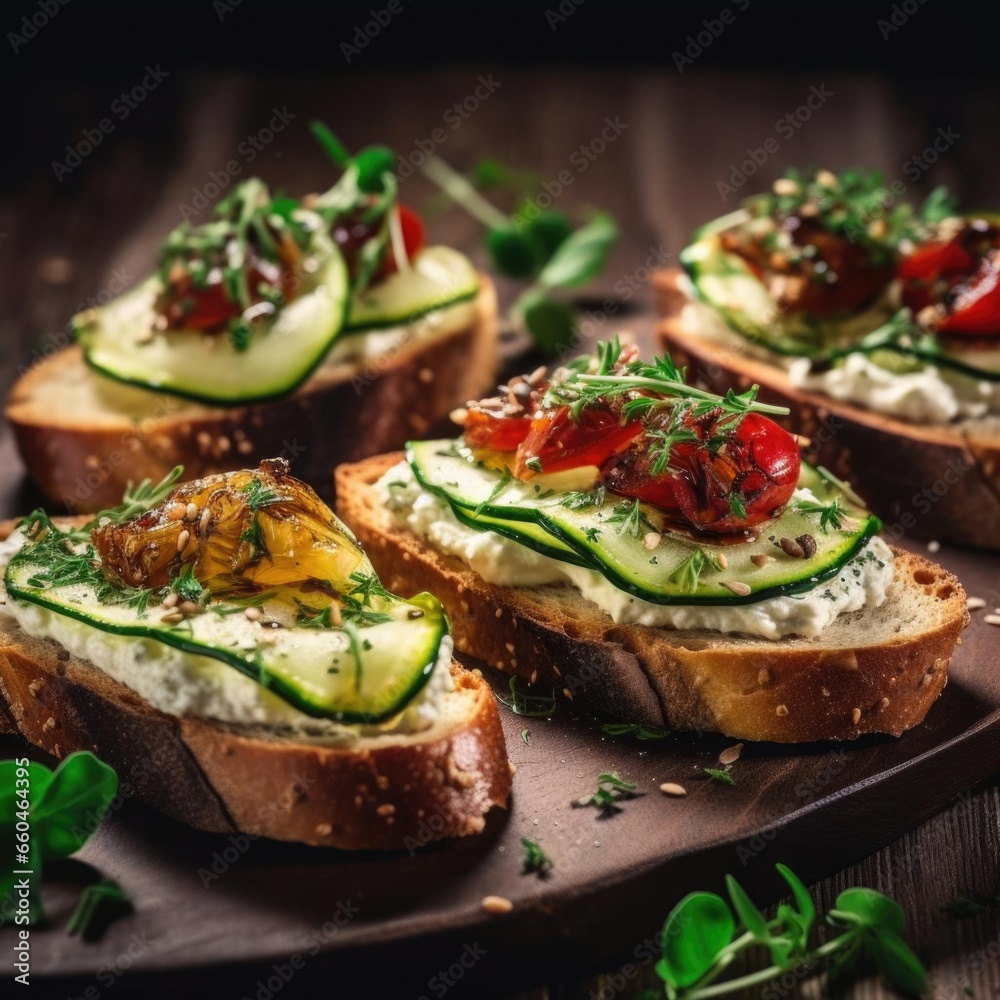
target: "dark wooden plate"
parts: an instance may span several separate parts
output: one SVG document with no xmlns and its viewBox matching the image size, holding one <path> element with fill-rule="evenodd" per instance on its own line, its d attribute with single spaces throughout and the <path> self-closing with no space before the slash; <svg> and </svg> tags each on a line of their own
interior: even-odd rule
<svg viewBox="0 0 1000 1000">
<path fill-rule="evenodd" d="M 132 801 L 119 809 L 78 856 L 121 883 L 136 902 L 137 914 L 114 925 L 100 944 L 84 944 L 62 931 L 78 892 L 79 863 L 52 868 L 45 883 L 54 928 L 32 933 L 33 976 L 70 989 L 96 982 L 101 992 L 127 968 L 129 985 L 161 989 L 196 969 L 200 983 L 217 977 L 239 985 L 235 996 L 267 996 L 284 976 L 294 975 L 298 987 L 317 979 L 338 984 L 338 996 L 366 995 L 376 981 L 382 995 L 437 996 L 449 980 L 449 994 L 482 996 L 539 982 L 570 967 L 579 975 L 623 961 L 636 965 L 654 960 L 650 940 L 679 897 L 694 888 L 718 889 L 726 872 L 732 872 L 762 900 L 779 896 L 783 887 L 772 867 L 781 860 L 811 881 L 837 870 L 888 842 L 997 769 L 1000 758 L 1000 632 L 982 622 L 977 611 L 952 664 L 950 683 L 924 723 L 900 739 L 867 738 L 852 744 L 794 746 L 748 745 L 733 770 L 736 787 L 726 787 L 703 774 L 730 740 L 715 736 L 677 736 L 650 743 L 610 737 L 563 704 L 552 720 L 522 718 L 503 710 L 510 754 L 517 768 L 510 812 L 494 812 L 483 836 L 394 855 L 357 855 L 194 832 Z M 646 792 L 609 817 L 569 803 L 594 788 L 597 773 L 615 769 Z M 938 558 L 961 578 L 969 592 L 998 605 L 995 556 L 945 550 Z M 521 836 L 537 839 L 556 863 L 549 879 L 521 873 Z M 480 900 L 491 893 L 510 898 L 515 910 L 502 918 L 483 913 Z M 667 798 L 657 788 L 665 780 L 686 785 L 686 798 Z M 3 944 L 0 961 L 4 976 L 12 970 L 12 949 Z M 8 757 L 21 745 L 7 736 L 0 749 Z"/>
</svg>

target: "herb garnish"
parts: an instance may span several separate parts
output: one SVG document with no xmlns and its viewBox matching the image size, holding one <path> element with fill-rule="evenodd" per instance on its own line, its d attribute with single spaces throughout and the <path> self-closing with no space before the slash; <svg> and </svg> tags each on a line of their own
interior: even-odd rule
<svg viewBox="0 0 1000 1000">
<path fill-rule="evenodd" d="M 735 786 L 736 782 L 731 772 L 732 770 L 732 765 L 727 765 L 723 768 L 703 768 L 704 773 L 718 783 L 731 787 Z"/>
<path fill-rule="evenodd" d="M 637 797 L 643 793 L 636 791 L 637 784 L 623 779 L 615 772 L 602 772 L 597 777 L 597 787 L 596 791 L 577 799 L 572 802 L 572 807 L 595 807 L 608 816 L 620 811 L 619 802 Z"/>
<path fill-rule="evenodd" d="M 693 593 L 697 590 L 701 574 L 707 568 L 717 571 L 721 571 L 722 565 L 716 557 L 699 548 L 695 548 L 690 555 L 675 567 L 667 576 L 668 581 L 676 584 L 684 592 Z"/>
<path fill-rule="evenodd" d="M 616 525 L 617 535 L 628 535 L 637 539 L 642 531 L 656 531 L 655 527 L 643 511 L 640 499 L 618 503 L 607 519 L 607 523 Z"/>
<path fill-rule="evenodd" d="M 515 714 L 526 717 L 539 718 L 547 718 L 554 714 L 557 705 L 555 689 L 551 690 L 550 694 L 545 696 L 531 693 L 523 694 L 517 689 L 517 675 L 512 675 L 509 680 L 509 686 L 510 696 L 509 700 L 498 693 L 496 698 Z"/>
<path fill-rule="evenodd" d="M 477 516 L 482 513 L 483 509 L 490 504 L 513 482 L 514 478 L 510 470 L 504 467 L 500 478 L 496 483 L 488 496 L 475 508 L 473 513 Z"/>
<path fill-rule="evenodd" d="M 602 485 L 591 491 L 568 491 L 560 496 L 559 504 L 568 509 L 574 510 L 592 506 L 601 507 L 604 503 L 607 489 Z"/>
<path fill-rule="evenodd" d="M 46 920 L 39 888 L 44 861 L 66 859 L 82 847 L 102 820 L 118 792 L 118 778 L 114 770 L 88 751 L 78 751 L 67 756 L 54 771 L 41 764 L 24 760 L 7 760 L 0 762 L 0 841 L 11 845 L 23 843 L 15 838 L 17 823 L 27 823 L 31 840 L 19 853 L 25 861 L 18 861 L 17 868 L 33 872 L 29 882 L 29 923 L 36 924 Z M 12 873 L 10 864 L 0 876 L 0 901 L 9 900 L 18 876 Z M 24 785 L 16 782 L 24 779 L 27 772 L 27 795 Z"/>
<path fill-rule="evenodd" d="M 826 535 L 831 527 L 836 531 L 842 527 L 844 520 L 847 516 L 847 512 L 841 503 L 839 498 L 835 498 L 827 504 L 806 499 L 796 499 L 790 504 L 791 508 L 801 513 L 812 515 L 819 515 L 821 531 Z"/>
<path fill-rule="evenodd" d="M 671 1000 L 699 1000 L 728 995 L 745 996 L 756 988 L 790 975 L 797 981 L 827 969 L 829 986 L 841 988 L 873 965 L 894 988 L 906 994 L 923 994 L 927 986 L 925 968 L 903 940 L 905 917 L 897 902 L 868 888 L 850 888 L 838 894 L 835 907 L 826 914 L 826 922 L 836 933 L 822 944 L 810 950 L 810 935 L 816 924 L 816 907 L 806 887 L 790 869 L 780 863 L 776 868 L 791 890 L 792 902 L 778 905 L 776 917 L 769 921 L 731 875 L 725 878 L 732 909 L 722 897 L 708 892 L 692 892 L 673 908 L 664 925 L 662 959 L 654 966 Z M 729 980 L 718 980 L 737 955 L 752 947 L 766 947 L 771 961 L 767 967 Z"/>
<path fill-rule="evenodd" d="M 522 874 L 535 873 L 541 878 L 546 878 L 550 873 L 553 867 L 553 863 L 538 842 L 526 837 L 521 837 L 520 842 L 524 852 Z"/>
<path fill-rule="evenodd" d="M 667 737 L 671 732 L 667 729 L 647 726 L 640 723 L 606 723 L 601 726 L 603 732 L 612 736 L 621 736 L 628 735 L 642 741 L 659 740 Z"/>
</svg>

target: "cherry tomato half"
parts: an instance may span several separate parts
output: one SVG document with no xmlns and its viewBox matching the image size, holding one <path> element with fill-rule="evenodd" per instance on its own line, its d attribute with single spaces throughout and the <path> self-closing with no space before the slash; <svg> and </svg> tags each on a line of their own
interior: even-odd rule
<svg viewBox="0 0 1000 1000">
<path fill-rule="evenodd" d="M 631 421 L 623 424 L 619 415 L 604 407 L 590 406 L 582 411 L 578 421 L 574 420 L 568 406 L 532 419 L 530 432 L 519 447 L 513 472 L 519 479 L 527 479 L 538 472 L 548 473 L 589 466 L 600 466 L 642 432 L 644 426 L 638 421 Z M 531 468 L 527 462 L 540 465 L 540 470 Z"/>
<path fill-rule="evenodd" d="M 470 408 L 464 424 L 464 440 L 469 447 L 477 449 L 488 449 L 501 452 L 514 452 L 530 432 L 532 421 L 528 416 L 496 416 L 489 412 Z"/>
</svg>

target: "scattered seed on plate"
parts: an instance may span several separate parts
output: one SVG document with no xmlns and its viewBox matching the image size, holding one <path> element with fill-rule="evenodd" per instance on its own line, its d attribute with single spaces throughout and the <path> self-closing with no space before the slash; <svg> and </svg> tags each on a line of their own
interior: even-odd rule
<svg viewBox="0 0 1000 1000">
<path fill-rule="evenodd" d="M 968 610 L 978 610 L 986 607 L 987 602 L 983 599 L 978 597 L 969 597 L 967 600 L 967 606 Z"/>
<path fill-rule="evenodd" d="M 736 762 L 740 757 L 744 744 L 741 742 L 727 748 L 720 753 L 718 760 L 721 765 L 730 765 Z"/>
<path fill-rule="evenodd" d="M 995 626 L 1000 626 L 1000 614 L 994 614 L 985 615 L 982 620 L 987 624 Z"/>
<path fill-rule="evenodd" d="M 671 782 L 665 782 L 659 786 L 661 792 L 668 796 L 681 797 L 686 796 L 687 792 L 685 787 L 677 783 Z"/>
<path fill-rule="evenodd" d="M 513 903 L 507 898 L 495 895 L 490 895 L 483 898 L 481 906 L 484 911 L 491 914 L 505 914 L 510 913 L 513 909 Z"/>
</svg>

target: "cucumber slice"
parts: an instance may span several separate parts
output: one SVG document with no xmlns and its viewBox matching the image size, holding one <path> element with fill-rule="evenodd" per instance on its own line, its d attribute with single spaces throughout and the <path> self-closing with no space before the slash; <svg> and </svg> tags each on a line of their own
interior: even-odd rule
<svg viewBox="0 0 1000 1000">
<path fill-rule="evenodd" d="M 419 594 L 407 602 L 399 598 L 379 599 L 373 624 L 357 624 L 353 635 L 341 628 L 313 628 L 291 625 L 270 631 L 268 644 L 257 643 L 258 627 L 248 622 L 240 607 L 222 604 L 174 625 L 161 622 L 161 609 L 147 609 L 139 602 L 106 603 L 99 600 L 93 586 L 44 587 L 37 577 L 46 567 L 34 559 L 30 541 L 9 563 L 4 580 L 12 599 L 32 603 L 99 631 L 165 644 L 195 657 L 218 661 L 240 671 L 306 715 L 347 723 L 376 724 L 400 712 L 427 682 L 438 660 L 449 623 L 440 604 L 431 594 Z M 265 602 L 263 615 L 278 618 L 282 609 Z"/>
<path fill-rule="evenodd" d="M 703 226 L 696 232 L 692 243 L 681 251 L 680 260 L 700 299 L 712 308 L 735 333 L 775 354 L 788 357 L 808 357 L 817 362 L 832 363 L 850 353 L 879 354 L 872 360 L 890 370 L 912 372 L 928 365 L 945 368 L 967 377 L 985 381 L 1000 381 L 1000 371 L 976 366 L 933 343 L 884 343 L 878 337 L 879 329 L 892 317 L 889 309 L 876 306 L 856 315 L 838 319 L 817 320 L 800 314 L 781 314 L 768 290 L 740 256 L 722 250 L 718 234 L 746 220 L 746 212 L 735 212 Z"/>
<path fill-rule="evenodd" d="M 537 526 L 575 551 L 619 589 L 655 604 L 748 604 L 782 594 L 802 593 L 836 575 L 882 526 L 879 520 L 855 504 L 805 464 L 799 486 L 810 489 L 822 504 L 838 499 L 848 515 L 841 528 L 821 529 L 818 515 L 789 508 L 754 541 L 721 547 L 667 532 L 653 552 L 645 547 L 643 537 L 648 530 L 663 528 L 656 508 L 641 504 L 633 523 L 620 521 L 633 507 L 632 502 L 608 495 L 602 504 L 574 508 L 563 505 L 567 495 L 536 495 L 529 483 L 523 483 L 480 465 L 449 442 L 434 441 L 408 444 L 407 458 L 420 485 L 446 500 L 460 518 L 488 518 L 490 531 L 502 522 L 507 537 L 537 539 Z M 817 544 L 817 551 L 809 560 L 787 557 L 776 542 L 781 536 L 793 537 L 811 533 Z M 708 558 L 694 589 L 679 568 L 700 549 Z M 725 584 L 736 580 L 752 588 L 748 596 L 736 596 Z M 759 568 L 751 558 L 762 553 L 774 558 Z M 711 561 L 720 554 L 726 554 L 727 568 L 716 568 Z"/>
<path fill-rule="evenodd" d="M 156 275 L 104 306 L 74 317 L 75 334 L 83 347 L 86 361 L 96 370 L 116 380 L 212 404 L 235 405 L 272 398 L 290 393 L 320 364 L 343 327 L 349 296 L 348 276 L 343 257 L 324 233 L 315 233 L 312 251 L 320 266 L 304 285 L 301 293 L 269 319 L 259 322 L 246 350 L 235 350 L 226 334 L 205 334 L 193 331 L 155 332 L 154 303 L 162 285 Z"/>
<path fill-rule="evenodd" d="M 348 331 L 405 326 L 433 311 L 475 298 L 479 290 L 479 278 L 471 262 L 460 252 L 445 246 L 432 246 L 424 249 L 412 260 L 408 271 L 398 272 L 354 295 L 351 301 L 347 325 Z"/>
</svg>

